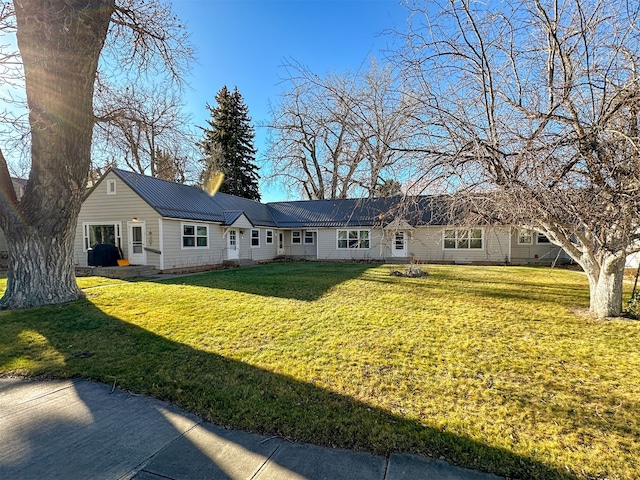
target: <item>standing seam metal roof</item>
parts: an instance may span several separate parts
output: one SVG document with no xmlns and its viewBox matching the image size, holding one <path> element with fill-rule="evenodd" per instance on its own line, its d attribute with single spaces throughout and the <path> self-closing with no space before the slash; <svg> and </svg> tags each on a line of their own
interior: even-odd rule
<svg viewBox="0 0 640 480">
<path fill-rule="evenodd" d="M 230 226 L 243 213 L 254 226 L 281 228 L 355 227 L 374 226 L 384 226 L 399 218 L 414 226 L 427 225 L 443 225 L 449 202 L 445 196 L 420 197 L 407 201 L 401 197 L 323 200 L 277 202 L 265 204 L 255 201 L 222 193 L 211 196 L 199 188 L 114 168 L 111 170 L 163 217 L 212 222 Z"/>
</svg>

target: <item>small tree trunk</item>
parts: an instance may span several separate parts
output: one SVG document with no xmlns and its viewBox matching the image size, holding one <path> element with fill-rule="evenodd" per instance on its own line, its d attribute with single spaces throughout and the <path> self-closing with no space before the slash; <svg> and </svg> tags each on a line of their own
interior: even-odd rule
<svg viewBox="0 0 640 480">
<path fill-rule="evenodd" d="M 603 266 L 599 268 L 584 268 L 589 280 L 590 292 L 590 312 L 600 318 L 609 317 L 617 317 L 621 315 L 622 311 L 622 290 L 625 264 L 624 259 L 615 258 L 610 261 L 603 262 Z"/>
<path fill-rule="evenodd" d="M 58 238 L 44 238 L 36 232 L 14 232 L 11 236 L 11 240 L 8 244 L 9 256 L 7 289 L 4 296 L 0 302 L 0 309 L 6 309 L 27 308 L 50 304 L 57 304 L 77 300 L 83 296 L 76 283 L 73 261 L 73 234 L 69 235 L 62 239 Z"/>
</svg>

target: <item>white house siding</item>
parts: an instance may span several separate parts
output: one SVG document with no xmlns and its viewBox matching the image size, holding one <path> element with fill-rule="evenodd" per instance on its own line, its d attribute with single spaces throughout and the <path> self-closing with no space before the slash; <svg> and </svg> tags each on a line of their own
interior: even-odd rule
<svg viewBox="0 0 640 480">
<path fill-rule="evenodd" d="M 511 243 L 511 253 L 510 260 L 512 264 L 536 264 L 547 265 L 557 261 L 565 262 L 570 259 L 565 252 L 558 246 L 551 243 L 538 244 L 537 239 L 537 233 L 534 232 L 533 244 L 527 245 L 518 245 L 519 228 L 512 229 Z"/>
<path fill-rule="evenodd" d="M 322 260 L 380 260 L 384 258 L 381 253 L 381 245 L 384 240 L 382 230 L 369 227 L 339 227 L 341 228 L 319 229 L 317 233 L 317 240 L 318 244 L 317 257 Z M 338 249 L 337 244 L 337 234 L 338 230 L 369 230 L 370 249 Z"/>
<path fill-rule="evenodd" d="M 281 230 L 279 231 L 283 233 L 283 247 L 284 255 L 296 259 L 301 259 L 314 260 L 319 258 L 317 254 L 318 242 L 318 236 L 317 229 L 307 229 L 315 233 L 313 244 L 305 244 L 304 241 L 305 229 Z M 293 236 L 293 231 L 300 232 L 300 244 L 294 244 L 292 240 Z M 274 229 L 274 233 L 277 243 L 277 231 Z M 273 252 L 277 253 L 277 245 Z"/>
<path fill-rule="evenodd" d="M 190 220 L 165 219 L 162 220 L 163 228 L 163 245 L 162 250 L 164 258 L 163 270 L 178 269 L 188 267 L 221 264 L 226 257 L 226 237 L 223 237 L 223 229 L 219 224 Z M 205 248 L 182 247 L 183 224 L 208 225 L 208 246 Z"/>
<path fill-rule="evenodd" d="M 245 249 L 243 244 L 246 242 L 248 246 L 248 254 L 250 259 L 257 262 L 261 261 L 272 260 L 277 256 L 276 236 L 276 232 L 275 228 L 255 227 L 253 228 L 245 229 L 241 244 L 241 256 Z M 251 230 L 256 229 L 259 231 L 260 247 L 251 247 Z M 273 244 L 266 244 L 266 233 L 267 229 L 273 231 Z"/>
<path fill-rule="evenodd" d="M 157 249 L 160 243 L 158 225 L 159 214 L 143 200 L 111 171 L 97 186 L 83 203 L 79 214 L 74 243 L 74 264 L 81 266 L 87 266 L 87 251 L 84 245 L 83 223 L 110 223 L 119 222 L 121 226 L 122 251 L 124 258 L 128 258 L 128 233 L 127 222 L 131 222 L 135 217 L 140 222 L 144 222 L 146 231 L 145 240 L 146 246 Z M 147 264 L 160 269 L 160 256 L 147 251 Z M 113 196 L 107 194 L 108 180 L 116 180 L 116 192 Z"/>
<path fill-rule="evenodd" d="M 509 254 L 509 229 L 483 228 L 483 249 L 444 249 L 444 230 L 455 227 L 430 226 L 417 228 L 409 233 L 409 243 L 408 248 L 409 256 L 421 261 L 432 262 L 479 262 L 504 263 Z"/>
</svg>

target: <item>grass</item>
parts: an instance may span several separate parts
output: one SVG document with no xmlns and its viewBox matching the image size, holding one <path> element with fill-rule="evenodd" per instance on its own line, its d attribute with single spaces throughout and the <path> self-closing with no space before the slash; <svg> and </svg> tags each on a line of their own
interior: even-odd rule
<svg viewBox="0 0 640 480">
<path fill-rule="evenodd" d="M 390 267 L 353 264 L 287 263 L 209 273 L 158 282 L 128 282 L 89 278 L 78 279 L 88 299 L 63 306 L 0 313 L 0 374 L 54 377 L 84 376 L 171 401 L 220 424 L 325 445 L 354 448 L 384 454 L 400 450 L 440 457 L 460 465 L 517 478 L 640 479 L 640 323 L 623 320 L 597 320 L 582 314 L 588 305 L 588 287 L 583 274 L 562 270 L 511 267 L 427 266 L 430 276 L 414 279 L 389 276 Z"/>
</svg>

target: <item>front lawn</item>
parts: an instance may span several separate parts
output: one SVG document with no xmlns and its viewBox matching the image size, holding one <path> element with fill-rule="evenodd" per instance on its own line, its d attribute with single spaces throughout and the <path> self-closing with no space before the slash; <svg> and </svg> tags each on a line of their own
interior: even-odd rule
<svg viewBox="0 0 640 480">
<path fill-rule="evenodd" d="M 223 271 L 156 282 L 132 282 L 80 279 L 88 299 L 63 306 L 0 313 L 0 375 L 87 377 L 171 401 L 221 425 L 287 437 L 294 440 L 386 453 L 400 451 L 428 454 L 464 466 L 518 478 L 581 478 L 640 479 L 640 323 L 626 320 L 600 321 L 583 315 L 588 303 L 587 280 L 581 273 L 555 269 L 513 267 L 427 266 L 430 276 L 414 279 L 389 276 L 390 266 L 308 263 L 275 264 Z"/>
</svg>

